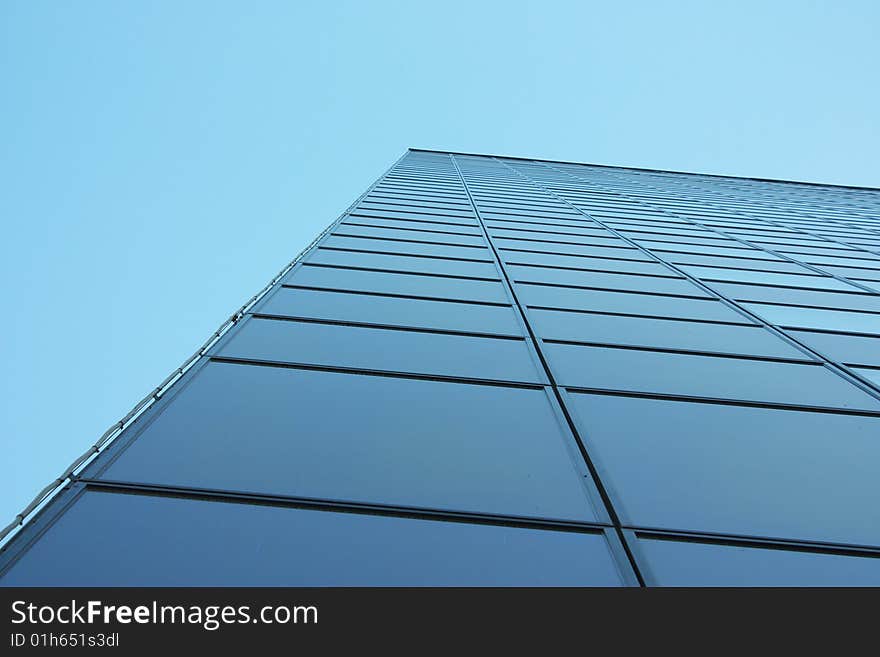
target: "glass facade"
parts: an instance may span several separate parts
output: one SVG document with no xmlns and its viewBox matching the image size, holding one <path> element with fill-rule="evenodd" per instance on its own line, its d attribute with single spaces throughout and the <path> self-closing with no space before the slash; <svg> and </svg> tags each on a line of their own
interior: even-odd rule
<svg viewBox="0 0 880 657">
<path fill-rule="evenodd" d="M 880 308 L 880 190 L 412 150 L 370 187 L 210 351 L 39 512 L 0 552 L 0 585 L 233 585 L 718 586 L 880 585 Z"/>
</svg>

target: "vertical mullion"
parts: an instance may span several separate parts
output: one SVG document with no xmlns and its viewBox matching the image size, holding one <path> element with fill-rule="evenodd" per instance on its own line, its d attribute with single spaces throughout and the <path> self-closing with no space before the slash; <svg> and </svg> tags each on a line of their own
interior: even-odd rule
<svg viewBox="0 0 880 657">
<path fill-rule="evenodd" d="M 638 564 L 629 549 L 629 545 L 624 538 L 622 524 L 608 491 L 591 456 L 580 434 L 547 359 L 541 347 L 541 342 L 537 337 L 530 323 L 526 306 L 520 302 L 513 284 L 482 217 L 479 209 L 472 195 L 465 176 L 461 170 L 454 154 L 450 153 L 449 156 L 461 181 L 474 213 L 501 272 L 502 278 L 509 290 L 514 303 L 514 307 L 521 319 L 534 346 L 541 364 L 550 383 L 550 388 L 563 414 L 565 420 L 576 441 L 584 460 L 598 490 L 627 559 L 635 574 L 640 586 L 645 586 Z"/>
</svg>

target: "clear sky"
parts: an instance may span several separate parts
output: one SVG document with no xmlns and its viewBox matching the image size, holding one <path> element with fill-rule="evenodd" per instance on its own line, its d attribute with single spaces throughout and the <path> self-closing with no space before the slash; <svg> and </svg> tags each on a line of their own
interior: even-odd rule
<svg viewBox="0 0 880 657">
<path fill-rule="evenodd" d="M 874 2 L 494 2 L 179 2 L 60 2 L 6 0 L 0 4 L 0 194 L 2 290 L 7 319 L 0 325 L 2 354 L 0 524 L 5 525 L 30 498 L 173 369 L 410 146 L 740 175 L 880 186 L 880 37 L 880 3 Z"/>
</svg>

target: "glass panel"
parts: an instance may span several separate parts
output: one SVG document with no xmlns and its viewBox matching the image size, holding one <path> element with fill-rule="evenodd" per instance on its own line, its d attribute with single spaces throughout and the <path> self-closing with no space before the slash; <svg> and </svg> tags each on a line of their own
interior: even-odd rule
<svg viewBox="0 0 880 657">
<path fill-rule="evenodd" d="M 480 262 L 389 254 L 346 251 L 318 248 L 307 257 L 307 262 L 317 264 L 334 265 L 342 267 L 359 267 L 416 273 L 439 274 L 458 276 L 498 279 L 500 275 L 492 262 Z"/>
<path fill-rule="evenodd" d="M 561 385 L 603 389 L 743 400 L 750 401 L 858 409 L 880 410 L 879 401 L 819 364 L 803 364 L 721 357 L 549 343 L 545 343 L 541 349 L 551 361 L 557 380 Z"/>
<path fill-rule="evenodd" d="M 880 456 L 880 417 L 861 416 L 625 397 L 570 393 L 570 402 L 592 457 L 602 469 L 604 482 L 616 493 L 615 509 L 624 516 L 625 525 L 866 545 L 880 545 L 880 505 L 865 503 L 880 496 L 880 481 L 875 468 Z"/>
<path fill-rule="evenodd" d="M 765 329 L 758 327 L 621 316 L 566 312 L 550 310 L 530 309 L 529 318 L 537 334 L 544 338 L 589 342 L 724 353 L 809 359 L 807 355 L 791 346 Z"/>
<path fill-rule="evenodd" d="M 828 357 L 839 362 L 860 365 L 875 365 L 880 367 L 880 338 L 874 337 L 792 330 L 785 331 L 796 339 L 822 353 Z"/>
<path fill-rule="evenodd" d="M 344 291 L 358 291 L 439 298 L 453 300 L 466 300 L 505 304 L 510 303 L 501 282 L 463 279 L 426 275 L 343 269 L 324 267 L 303 266 L 284 279 L 284 284 L 333 289 Z"/>
<path fill-rule="evenodd" d="M 326 247 L 408 255 L 415 255 L 492 261 L 492 255 L 488 248 L 481 248 L 407 242 L 359 237 L 348 237 L 336 235 L 330 235 L 321 242 L 322 246 Z"/>
<path fill-rule="evenodd" d="M 493 241 L 497 248 L 555 253 L 561 254 L 595 256 L 617 258 L 646 259 L 639 250 L 631 247 L 623 240 L 619 240 L 619 246 L 591 246 L 529 241 L 512 240 L 503 238 L 494 238 Z"/>
<path fill-rule="evenodd" d="M 424 221 L 419 221 L 350 216 L 338 226 L 356 226 L 363 227 L 367 226 L 393 228 L 411 230 L 440 231 L 446 233 L 450 232 L 458 234 L 477 236 L 482 236 L 482 231 L 469 220 L 464 224 L 460 223 L 436 222 L 429 218 Z"/>
<path fill-rule="evenodd" d="M 516 291 L 521 301 L 531 306 L 602 312 L 610 312 L 690 319 L 698 319 L 744 323 L 749 323 L 750 320 L 717 301 L 632 293 L 587 290 L 540 285 L 516 284 Z"/>
<path fill-rule="evenodd" d="M 543 530 L 175 498 L 87 491 L 2 578 L 3 586 L 621 586 L 623 581 L 603 534 Z"/>
<path fill-rule="evenodd" d="M 849 293 L 777 287 L 771 287 L 759 285 L 745 285 L 710 282 L 710 287 L 720 293 L 734 299 L 748 301 L 815 306 L 874 312 L 880 312 L 880 295 L 873 295 L 869 293 Z"/>
<path fill-rule="evenodd" d="M 750 303 L 744 303 L 743 305 L 770 322 L 782 326 L 870 333 L 880 334 L 880 314 L 875 314 L 821 309 L 805 307 Z"/>
<path fill-rule="evenodd" d="M 575 271 L 588 270 L 611 271 L 635 274 L 652 274 L 663 275 L 668 274 L 672 271 L 658 263 L 639 261 L 573 256 L 560 256 L 548 254 L 500 252 L 508 267 L 519 266 L 523 269 L 532 268 L 556 268 L 571 269 Z"/>
<path fill-rule="evenodd" d="M 543 390 L 454 383 L 212 362 L 191 381 L 102 475 L 104 479 L 183 486 L 520 516 L 541 516 L 586 521 L 597 520 L 587 492 L 588 475 L 568 429 L 559 420 Z"/>
<path fill-rule="evenodd" d="M 682 266 L 683 270 L 694 276 L 704 279 L 711 279 L 750 283 L 757 283 L 771 285 L 824 289 L 855 292 L 859 290 L 832 277 L 789 274 L 774 272 L 769 272 L 690 266 Z"/>
<path fill-rule="evenodd" d="M 416 227 L 404 229 L 379 227 L 359 226 L 342 224 L 334 231 L 334 235 L 378 237 L 408 241 L 422 241 L 443 244 L 450 244 L 474 246 L 485 246 L 485 241 L 482 236 L 457 235 L 450 232 L 431 232 L 424 230 L 417 230 Z"/>
<path fill-rule="evenodd" d="M 714 256 L 726 256 L 737 259 L 742 258 L 777 261 L 781 259 L 765 251 L 747 248 L 725 248 L 679 244 L 672 244 L 664 242 L 642 242 L 643 245 L 655 251 L 665 259 L 669 259 L 673 257 L 665 252 L 685 253 Z"/>
<path fill-rule="evenodd" d="M 671 263 L 702 265 L 743 269 L 751 269 L 789 273 L 795 273 L 801 270 L 800 266 L 786 261 L 754 260 L 742 258 L 733 258 L 727 257 L 668 253 L 662 255 Z"/>
<path fill-rule="evenodd" d="M 705 291 L 683 278 L 631 275 L 620 273 L 610 273 L 549 268 L 523 267 L 509 264 L 506 268 L 510 276 L 517 282 L 534 282 L 597 288 L 612 289 L 705 297 L 709 296 Z"/>
<path fill-rule="evenodd" d="M 421 331 L 395 330 L 256 318 L 249 318 L 219 350 L 219 355 L 244 359 L 343 367 L 369 370 L 536 383 L 542 382 L 524 340 L 440 334 Z"/>
<path fill-rule="evenodd" d="M 657 584 L 664 586 L 796 586 L 880 586 L 880 556 L 856 556 L 823 552 L 803 551 L 725 544 L 640 537 L 639 547 Z"/>
<path fill-rule="evenodd" d="M 522 336 L 522 331 L 512 307 L 378 296 L 279 287 L 260 308 L 257 312 L 284 316 L 313 318 L 379 324 Z"/>
<path fill-rule="evenodd" d="M 853 368 L 853 370 L 857 372 L 865 378 L 877 385 L 880 388 L 880 369 L 862 368 Z"/>
<path fill-rule="evenodd" d="M 399 214 L 392 218 L 387 217 L 381 212 L 372 211 L 367 209 L 353 211 L 348 218 L 353 221 L 364 222 L 393 221 L 399 223 L 404 223 L 418 225 L 422 222 L 430 222 L 433 224 L 448 225 L 454 228 L 461 225 L 478 226 L 476 220 L 458 216 L 422 215 L 416 215 L 402 216 Z"/>
<path fill-rule="evenodd" d="M 409 204 L 401 204 L 383 203 L 372 200 L 364 200 L 357 209 L 391 215 L 413 214 L 424 215 L 442 215 L 454 217 L 472 218 L 473 214 L 469 207 L 458 207 L 454 206 L 440 207 L 433 207 L 425 203 Z"/>
</svg>

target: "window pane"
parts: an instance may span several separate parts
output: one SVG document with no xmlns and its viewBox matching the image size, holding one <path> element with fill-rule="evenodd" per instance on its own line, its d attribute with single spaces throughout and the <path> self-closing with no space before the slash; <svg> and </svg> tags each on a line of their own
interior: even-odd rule
<svg viewBox="0 0 880 657">
<path fill-rule="evenodd" d="M 622 586 L 623 580 L 603 534 L 555 531 L 185 499 L 87 491 L 38 543 L 23 556 L 1 580 L 5 586 Z"/>
<path fill-rule="evenodd" d="M 880 337 L 874 337 L 806 331 L 788 330 L 788 334 L 805 344 L 817 350 L 832 359 L 844 363 L 859 365 L 880 366 Z"/>
<path fill-rule="evenodd" d="M 806 355 L 761 327 L 709 323 L 557 311 L 553 310 L 530 309 L 529 318 L 538 335 L 544 338 L 610 344 L 615 344 L 725 353 L 809 359 Z"/>
<path fill-rule="evenodd" d="M 420 243 L 404 242 L 397 240 L 386 240 L 361 237 L 348 237 L 336 235 L 330 235 L 320 244 L 324 247 L 412 255 L 439 257 L 471 259 L 476 260 L 492 261 L 492 255 L 488 248 L 481 248 Z"/>
<path fill-rule="evenodd" d="M 127 481 L 511 515 L 597 520 L 586 488 L 589 484 L 583 460 L 568 429 L 560 422 L 543 390 L 454 383 L 211 362 L 174 399 L 102 475 L 107 480 Z"/>
<path fill-rule="evenodd" d="M 517 321 L 515 311 L 509 306 L 470 304 L 441 301 L 311 290 L 279 287 L 257 310 L 262 313 L 284 316 L 301 317 L 369 323 L 521 336 L 523 331 Z"/>
<path fill-rule="evenodd" d="M 347 251 L 319 248 L 312 252 L 306 261 L 311 264 L 322 264 L 343 267 L 358 267 L 417 273 L 437 274 L 498 279 L 500 275 L 492 262 L 480 262 L 377 253 Z"/>
<path fill-rule="evenodd" d="M 630 275 L 621 273 L 610 273 L 550 268 L 524 267 L 509 264 L 506 268 L 511 278 L 517 282 L 533 282 L 576 286 L 592 288 L 613 289 L 704 297 L 710 296 L 703 290 L 684 278 Z M 667 273 L 672 273 L 670 269 Z"/>
<path fill-rule="evenodd" d="M 609 312 L 688 319 L 699 319 L 745 323 L 749 323 L 749 319 L 717 301 L 632 293 L 588 290 L 540 285 L 523 284 L 517 283 L 516 293 L 525 304 L 532 306 L 602 312 Z"/>
<path fill-rule="evenodd" d="M 573 255 L 597 256 L 614 258 L 647 259 L 640 251 L 630 246 L 620 239 L 616 247 L 612 245 L 592 246 L 513 240 L 502 238 L 494 238 L 493 241 L 497 248 L 504 248 L 510 250 L 523 250 Z"/>
<path fill-rule="evenodd" d="M 620 260 L 592 257 L 568 256 L 559 256 L 548 254 L 501 252 L 502 256 L 509 267 L 519 265 L 521 269 L 533 268 L 567 268 L 576 271 L 610 271 L 637 274 L 668 274 L 671 270 L 657 263 L 644 261 Z"/>
<path fill-rule="evenodd" d="M 805 307 L 750 303 L 742 304 L 768 321 L 777 325 L 805 328 L 871 333 L 880 334 L 880 314 L 875 314 L 821 309 Z"/>
<path fill-rule="evenodd" d="M 877 385 L 880 386 L 880 369 L 866 368 L 853 368 L 853 370 L 857 372 L 865 378 Z"/>
<path fill-rule="evenodd" d="M 339 228 L 351 226 L 366 227 L 364 226 L 393 228 L 411 230 L 419 230 L 448 232 L 481 237 L 483 232 L 471 220 L 462 220 L 468 223 L 452 223 L 435 221 L 433 217 L 426 217 L 424 221 L 419 221 L 351 216 L 340 224 Z"/>
<path fill-rule="evenodd" d="M 864 502 L 880 497 L 880 480 L 875 469 L 880 456 L 880 417 L 856 416 L 812 412 L 572 393 L 569 397 L 592 457 L 603 470 L 603 478 L 620 500 L 615 506 L 628 525 L 719 533 L 880 546 L 880 506 Z"/>
<path fill-rule="evenodd" d="M 869 293 L 849 293 L 753 285 L 729 284 L 710 282 L 710 286 L 719 293 L 737 300 L 789 304 L 795 304 L 814 307 L 875 312 L 880 312 L 880 295 L 873 295 Z"/>
<path fill-rule="evenodd" d="M 722 280 L 735 282 L 822 289 L 856 292 L 859 290 L 841 282 L 834 278 L 815 275 L 801 275 L 762 271 L 752 271 L 709 267 L 687 266 L 681 266 L 686 272 L 702 279 L 713 280 Z"/>
<path fill-rule="evenodd" d="M 334 235 L 377 237 L 407 241 L 422 241 L 443 244 L 449 244 L 475 246 L 485 246 L 485 241 L 482 236 L 459 235 L 448 232 L 431 232 L 423 230 L 416 230 L 416 226 L 406 229 L 360 226 L 342 224 L 334 231 Z"/>
<path fill-rule="evenodd" d="M 344 291 L 362 291 L 383 294 L 395 294 L 457 300 L 466 300 L 496 303 L 510 303 L 500 282 L 463 279 L 426 275 L 381 272 L 304 266 L 285 279 L 284 284 L 333 289 Z"/>
<path fill-rule="evenodd" d="M 543 383 L 524 340 L 465 336 L 413 331 L 359 327 L 257 318 L 250 318 L 219 351 L 220 356 L 277 362 L 335 366 L 369 370 L 536 383 Z"/>
<path fill-rule="evenodd" d="M 856 409 L 880 410 L 880 402 L 820 364 L 804 364 L 721 357 L 549 343 L 541 348 L 551 361 L 558 383 L 566 386 L 752 401 Z"/>
<path fill-rule="evenodd" d="M 823 552 L 803 551 L 689 541 L 681 541 L 640 537 L 639 548 L 648 563 L 652 575 L 660 586 L 880 586 L 880 558 L 867 556 L 863 557 Z"/>
</svg>

